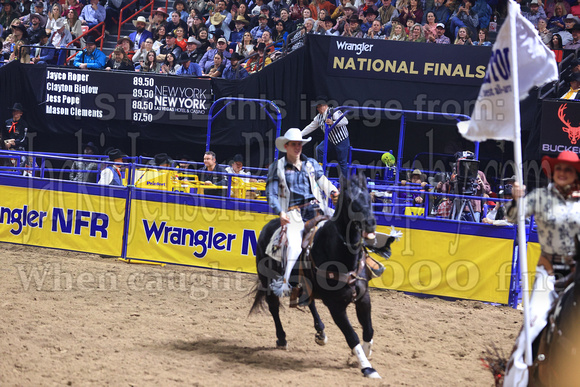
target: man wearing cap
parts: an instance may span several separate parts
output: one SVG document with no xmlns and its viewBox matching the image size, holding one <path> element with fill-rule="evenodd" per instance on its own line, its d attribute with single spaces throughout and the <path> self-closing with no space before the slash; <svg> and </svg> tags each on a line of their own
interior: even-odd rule
<svg viewBox="0 0 580 387">
<path fill-rule="evenodd" d="M 128 157 L 125 153 L 118 149 L 112 149 L 108 154 L 109 160 L 115 164 L 109 164 L 106 168 L 101 171 L 100 178 L 98 182 L 99 185 L 106 185 L 123 186 L 121 170 L 122 165 L 124 157 Z"/>
<path fill-rule="evenodd" d="M 0 23 L 4 28 L 8 28 L 13 20 L 20 16 L 16 9 L 16 5 L 13 1 L 9 0 L 4 0 L 2 3 L 3 8 L 0 14 Z"/>
<path fill-rule="evenodd" d="M 544 8 L 541 3 L 541 0 L 532 0 L 529 4 L 529 12 L 522 12 L 522 16 L 523 16 L 528 20 L 537 28 L 539 19 L 542 18 L 547 18 Z"/>
<path fill-rule="evenodd" d="M 49 37 L 44 28 L 42 28 L 39 37 L 39 43 L 35 44 L 36 47 L 31 50 L 31 60 L 33 64 L 44 64 L 51 63 L 54 57 L 55 52 L 54 47 L 49 41 Z"/>
<path fill-rule="evenodd" d="M 68 43 L 72 42 L 73 38 L 70 32 L 66 27 L 64 17 L 56 20 L 54 27 L 49 38 L 50 43 L 57 49 L 54 55 L 58 58 L 56 65 L 63 65 L 66 59 L 67 55 L 67 51 L 65 48 L 68 44 Z"/>
<path fill-rule="evenodd" d="M 12 108 L 12 118 L 5 121 L 5 125 L 2 131 L 2 138 L 5 140 L 13 140 L 6 143 L 9 149 L 20 150 L 27 150 L 28 145 L 27 136 L 27 132 L 28 130 L 26 121 L 22 117 L 24 109 L 20 103 L 15 103 Z"/>
<path fill-rule="evenodd" d="M 199 63 L 201 68 L 204 73 L 208 73 L 211 68 L 214 64 L 214 58 L 217 52 L 221 52 L 224 58 L 224 63 L 227 68 L 231 55 L 227 50 L 227 42 L 225 38 L 222 37 L 217 40 L 216 48 L 208 50 L 203 56 Z"/>
<path fill-rule="evenodd" d="M 445 44 L 449 44 L 451 43 L 449 38 L 445 35 L 445 25 L 442 23 L 438 23 L 436 27 L 436 36 L 430 35 L 429 36 L 427 42 L 428 43 Z"/>
<path fill-rule="evenodd" d="M 85 158 L 81 157 L 73 162 L 69 176 L 70 181 L 83 182 L 87 182 L 96 183 L 98 174 L 97 172 L 98 168 L 98 164 L 94 160 L 96 159 Z M 97 154 L 98 149 L 93 142 L 89 142 L 83 146 L 83 155 L 89 156 Z"/>
<path fill-rule="evenodd" d="M 176 71 L 176 75 L 183 76 L 195 76 L 199 77 L 203 76 L 201 68 L 196 62 L 192 62 L 191 58 L 184 53 L 178 60 L 178 64 L 182 66 Z"/>
<path fill-rule="evenodd" d="M 176 38 L 174 32 L 170 32 L 166 34 L 166 44 L 160 47 L 159 51 L 159 55 L 157 55 L 157 61 L 161 62 L 164 61 L 168 53 L 173 53 L 177 59 L 180 57 L 182 52 L 181 48 L 176 44 Z"/>
<path fill-rule="evenodd" d="M 98 0 L 90 0 L 90 4 L 82 9 L 79 19 L 83 25 L 87 25 L 90 29 L 91 28 L 104 21 L 106 16 L 106 12 L 105 7 L 100 4 Z"/>
<path fill-rule="evenodd" d="M 328 134 L 328 150 L 334 149 L 341 172 L 346 178 L 348 175 L 348 154 L 350 146 L 349 133 L 347 128 L 348 122 L 347 117 L 342 117 L 342 112 L 329 107 L 326 95 L 317 97 L 312 106 L 316 106 L 318 113 L 314 118 L 312 122 L 303 129 L 301 133 L 304 137 L 318 128 L 324 133 L 326 129 L 327 124 L 329 128 L 334 125 L 334 126 Z M 325 145 L 323 140 L 316 148 L 316 157 L 319 162 L 323 162 L 324 156 L 324 149 Z"/>
<path fill-rule="evenodd" d="M 572 41 L 563 46 L 564 49 L 569 50 L 575 50 L 579 48 L 580 48 L 580 24 L 576 23 L 570 30 L 570 31 L 572 35 Z"/>
<path fill-rule="evenodd" d="M 258 16 L 258 26 L 254 27 L 251 31 L 251 34 L 253 39 L 258 40 L 262 35 L 264 31 L 268 31 L 271 32 L 270 26 L 269 28 L 268 25 L 268 17 L 264 14 L 263 13 Z"/>
<path fill-rule="evenodd" d="M 573 100 L 580 100 L 580 73 L 572 73 L 565 78 L 569 82 L 570 86 L 569 90 L 560 97 L 560 99 Z"/>
<path fill-rule="evenodd" d="M 268 203 L 273 212 L 280 217 L 281 226 L 286 226 L 286 235 L 288 243 L 285 268 L 283 279 L 275 282 L 271 285 L 272 289 L 277 296 L 285 296 L 289 295 L 291 288 L 289 281 L 292 270 L 302 250 L 301 245 L 304 223 L 320 214 L 332 215 L 332 211 L 328 206 L 328 197 L 338 197 L 338 190 L 327 178 L 316 160 L 306 157 L 302 152 L 303 145 L 309 142 L 311 138 L 304 138 L 299 128 L 291 128 L 282 136 L 277 138 L 275 142 L 278 150 L 286 155 L 275 162 L 269 168 L 266 186 L 266 195 Z"/>
<path fill-rule="evenodd" d="M 129 39 L 134 43 L 133 51 L 134 50 L 140 49 L 144 41 L 148 38 L 153 38 L 153 34 L 145 28 L 148 26 L 148 22 L 144 16 L 140 16 L 135 20 L 132 21 L 137 30 L 133 32 L 129 35 Z"/>
<path fill-rule="evenodd" d="M 74 67 L 85 69 L 103 69 L 107 61 L 107 57 L 102 51 L 97 48 L 94 36 L 88 34 L 86 41 L 86 45 L 85 49 L 77 53 L 74 59 Z"/>
<path fill-rule="evenodd" d="M 240 60 L 244 58 L 235 51 L 231 56 L 230 62 L 230 66 L 226 67 L 222 75 L 222 78 L 230 80 L 236 80 L 245 78 L 249 75 L 246 69 L 240 64 Z"/>
</svg>

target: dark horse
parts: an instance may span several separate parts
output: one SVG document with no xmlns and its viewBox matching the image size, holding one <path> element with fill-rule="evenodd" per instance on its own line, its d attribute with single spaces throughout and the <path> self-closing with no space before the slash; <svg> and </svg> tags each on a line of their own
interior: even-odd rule
<svg viewBox="0 0 580 387">
<path fill-rule="evenodd" d="M 324 325 L 320 319 L 313 298 L 318 298 L 328 307 L 333 319 L 344 335 L 349 346 L 357 357 L 364 377 L 381 378 L 368 361 L 371 350 L 373 335 L 370 296 L 368 292 L 368 274 L 364 264 L 365 252 L 363 245 L 363 238 L 374 234 L 376 227 L 376 221 L 371 209 L 371 198 L 367 188 L 365 176 L 360 175 L 341 180 L 341 191 L 334 216 L 321 227 L 314 238 L 309 259 L 302 255 L 300 264 L 310 264 L 311 270 L 306 270 L 312 287 L 311 292 L 312 299 L 308 304 L 314 320 L 316 342 L 323 346 L 326 342 Z M 286 336 L 279 317 L 280 300 L 270 289 L 270 284 L 273 279 L 280 277 L 283 272 L 281 263 L 265 254 L 266 248 L 273 234 L 281 226 L 278 218 L 265 225 L 259 236 L 256 260 L 259 282 L 251 312 L 262 309 L 265 300 L 275 322 L 277 341 L 277 346 L 283 348 L 287 346 Z M 346 308 L 354 300 L 357 316 L 363 330 L 363 341 L 362 345 L 347 316 Z M 389 238 L 389 246 L 394 239 Z"/>
<path fill-rule="evenodd" d="M 575 387 L 580 386 L 580 277 L 579 265 L 580 261 L 580 244 L 576 237 L 576 254 L 575 258 L 576 268 L 574 280 L 560 296 L 555 306 L 548 315 L 548 323 L 540 335 L 537 354 L 534 358 L 534 362 L 530 369 L 530 378 L 529 386 L 536 387 Z"/>
</svg>

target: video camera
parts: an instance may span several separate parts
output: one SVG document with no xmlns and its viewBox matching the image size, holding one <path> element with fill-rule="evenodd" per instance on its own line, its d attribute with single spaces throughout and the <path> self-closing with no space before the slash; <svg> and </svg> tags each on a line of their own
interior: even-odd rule
<svg viewBox="0 0 580 387">
<path fill-rule="evenodd" d="M 474 155 L 471 151 L 456 152 L 456 185 L 455 193 L 461 195 L 474 195 L 477 193 L 478 185 L 478 177 L 479 161 L 474 159 Z"/>
</svg>

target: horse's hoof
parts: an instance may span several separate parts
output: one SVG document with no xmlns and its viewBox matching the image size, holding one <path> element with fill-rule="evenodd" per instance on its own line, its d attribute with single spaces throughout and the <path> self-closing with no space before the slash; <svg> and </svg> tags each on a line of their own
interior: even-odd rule
<svg viewBox="0 0 580 387">
<path fill-rule="evenodd" d="M 286 340 L 282 341 L 277 339 L 276 344 L 277 349 L 287 350 L 288 349 L 288 345 Z"/>
<path fill-rule="evenodd" d="M 317 333 L 315 335 L 315 341 L 318 345 L 323 346 L 327 343 L 328 339 L 323 329 L 322 331 L 317 331 Z"/>
<path fill-rule="evenodd" d="M 381 377 L 376 370 L 370 367 L 360 370 L 363 373 L 364 377 L 376 379 L 381 379 Z"/>
</svg>

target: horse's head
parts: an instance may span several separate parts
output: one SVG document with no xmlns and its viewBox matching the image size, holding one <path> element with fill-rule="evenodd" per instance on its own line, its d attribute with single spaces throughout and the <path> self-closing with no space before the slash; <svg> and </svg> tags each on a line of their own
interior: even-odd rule
<svg viewBox="0 0 580 387">
<path fill-rule="evenodd" d="M 356 175 L 352 175 L 347 179 L 341 176 L 341 192 L 337 206 L 337 210 L 338 218 L 347 228 L 351 232 L 355 231 L 364 237 L 366 237 L 374 233 L 376 229 L 376 221 L 372 211 L 372 203 L 370 194 L 367 187 L 366 178 L 363 173 Z"/>
</svg>

